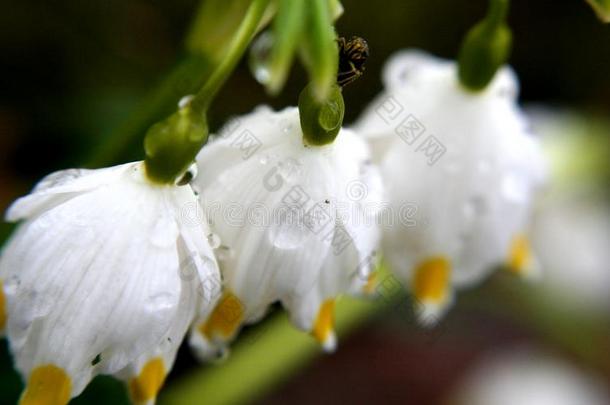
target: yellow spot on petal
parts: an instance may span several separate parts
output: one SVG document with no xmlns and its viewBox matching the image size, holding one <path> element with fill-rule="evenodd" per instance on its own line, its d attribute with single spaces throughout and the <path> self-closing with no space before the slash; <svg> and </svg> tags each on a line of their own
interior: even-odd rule
<svg viewBox="0 0 610 405">
<path fill-rule="evenodd" d="M 137 404 L 144 403 L 155 399 L 164 382 L 166 374 L 164 363 L 161 358 L 156 357 L 148 361 L 144 366 L 138 376 L 129 381 L 129 391 L 132 401 Z"/>
<path fill-rule="evenodd" d="M 447 297 L 451 267 L 449 260 L 442 256 L 430 258 L 424 261 L 417 266 L 415 270 L 413 282 L 413 292 L 416 298 L 421 301 L 429 301 L 437 303 L 443 302 Z"/>
<path fill-rule="evenodd" d="M 43 365 L 35 368 L 30 375 L 26 389 L 23 394 L 20 401 L 20 405 L 65 405 L 70 401 L 72 386 L 71 379 L 63 369 L 53 365 Z"/>
<path fill-rule="evenodd" d="M 3 284 L 1 278 L 0 281 L 0 330 L 1 332 L 4 328 L 6 324 L 7 319 L 6 306 L 6 301 L 3 290 Z"/>
<path fill-rule="evenodd" d="M 363 288 L 364 293 L 368 295 L 372 294 L 374 292 L 377 285 L 378 276 L 377 272 L 375 272 L 370 274 L 368 278 L 366 283 Z"/>
<path fill-rule="evenodd" d="M 328 299 L 322 304 L 320 308 L 316 319 L 313 328 L 312 333 L 316 340 L 322 344 L 326 343 L 328 339 L 333 337 L 334 327 L 334 317 L 335 299 Z"/>
<path fill-rule="evenodd" d="M 511 244 L 507 265 L 510 271 L 522 276 L 526 273 L 530 266 L 532 258 L 532 254 L 530 244 L 528 239 L 525 235 L 521 234 L 514 237 Z"/>
<path fill-rule="evenodd" d="M 209 339 L 220 337 L 226 339 L 231 338 L 237 331 L 243 321 L 245 309 L 240 299 L 228 290 L 223 296 L 214 309 L 208 320 L 199 327 L 200 332 Z"/>
</svg>

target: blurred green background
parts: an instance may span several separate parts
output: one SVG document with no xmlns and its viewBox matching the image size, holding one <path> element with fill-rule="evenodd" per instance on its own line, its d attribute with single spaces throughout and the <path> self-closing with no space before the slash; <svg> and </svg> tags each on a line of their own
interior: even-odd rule
<svg viewBox="0 0 610 405">
<path fill-rule="evenodd" d="M 50 171 L 85 164 L 122 124 L 129 120 L 149 94 L 175 66 L 186 59 L 183 40 L 198 4 L 195 0 L 158 1 L 152 0 L 31 1 L 2 1 L 0 22 L 0 207 L 3 211 L 12 200 L 28 191 L 35 181 Z M 541 346 L 596 374 L 610 386 L 610 341 L 608 313 L 567 313 L 539 295 L 536 289 L 499 273 L 483 285 L 462 295 L 442 326 L 443 334 L 431 344 L 429 335 L 414 326 L 412 314 L 391 304 L 378 311 L 341 340 L 337 354 L 319 358 L 313 349 L 277 380 L 250 389 L 244 396 L 252 403 L 271 404 L 350 403 L 435 404 L 444 402 L 461 377 L 481 356 L 500 348 L 528 344 Z M 610 116 L 610 25 L 601 24 L 584 1 L 578 0 L 513 2 L 509 19 L 514 35 L 514 48 L 510 61 L 521 79 L 521 101 L 571 110 L 580 121 L 572 127 L 575 136 L 591 137 L 607 162 L 610 146 L 607 120 Z M 485 13 L 487 1 L 393 0 L 374 2 L 345 0 L 345 12 L 336 25 L 340 36 L 360 35 L 368 40 L 371 52 L 365 76 L 345 90 L 346 122 L 350 123 L 381 88 L 380 72 L 386 58 L 399 48 L 416 47 L 450 59 L 456 55 L 463 33 Z M 245 113 L 262 102 L 278 108 L 293 104 L 306 81 L 303 69 L 296 65 L 287 86 L 278 98 L 269 98 L 251 76 L 245 59 L 222 91 L 210 114 L 213 131 L 230 116 Z M 121 384 L 108 378 L 98 378 L 74 404 L 127 403 Z M 164 403 L 174 403 L 182 380 L 218 366 L 199 366 L 184 348 L 168 381 Z M 0 344 L 0 404 L 14 404 L 22 387 L 14 370 L 4 340 Z M 573 185 L 592 180 L 595 189 L 606 195 L 608 174 L 585 171 L 572 177 Z M 269 353 L 247 366 L 248 374 L 264 373 L 276 354 L 271 345 Z M 111 157 L 116 161 L 143 157 L 136 138 L 130 147 Z M 587 161 L 590 156 L 577 146 L 570 150 L 584 152 L 573 158 Z M 202 395 L 200 403 L 213 403 Z M 217 389 L 236 389 L 229 384 Z M 3 224 L 4 236 L 11 229 Z M 251 352 L 259 342 L 247 346 Z M 176 87 L 175 98 L 183 95 Z"/>
</svg>

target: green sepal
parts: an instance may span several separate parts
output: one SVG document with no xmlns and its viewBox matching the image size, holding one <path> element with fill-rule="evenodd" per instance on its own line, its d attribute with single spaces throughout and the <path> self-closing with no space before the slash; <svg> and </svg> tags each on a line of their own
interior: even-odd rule
<svg viewBox="0 0 610 405">
<path fill-rule="evenodd" d="M 207 140 L 209 132 L 207 120 L 204 114 L 194 112 L 190 105 L 187 105 L 177 111 L 169 117 L 151 127 L 148 131 L 144 141 L 146 174 L 149 179 L 157 183 L 168 184 L 173 184 L 183 175 L 194 160 L 198 152 Z"/>
<path fill-rule="evenodd" d="M 300 93 L 298 105 L 300 117 L 300 122 L 305 144 L 320 146 L 332 143 L 340 131 L 343 121 L 345 109 L 345 105 L 340 87 L 336 85 L 331 86 L 327 99 L 323 102 L 319 102 L 315 94 L 315 89 L 313 84 L 309 84 Z"/>
</svg>

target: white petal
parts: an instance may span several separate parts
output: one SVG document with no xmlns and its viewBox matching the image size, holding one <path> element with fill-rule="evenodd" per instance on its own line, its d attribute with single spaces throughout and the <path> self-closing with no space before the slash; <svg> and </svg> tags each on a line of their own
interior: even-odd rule
<svg viewBox="0 0 610 405">
<path fill-rule="evenodd" d="M 46 200 L 46 211 L 35 216 L 21 225 L 4 250 L 0 266 L 7 301 L 8 317 L 7 332 L 18 368 L 26 377 L 40 365 L 53 364 L 71 377 L 71 396 L 81 392 L 92 377 L 98 374 L 116 374 L 131 367 L 137 370 L 145 359 L 161 353 L 169 370 L 174 353 L 193 318 L 199 302 L 197 291 L 198 283 L 183 276 L 180 264 L 186 259 L 184 240 L 192 237 L 181 235 L 180 206 L 197 200 L 190 187 L 163 187 L 150 185 L 142 176 L 142 166 L 138 164 L 123 172 L 113 181 L 108 181 L 108 177 L 95 174 L 86 177 L 99 179 L 98 186 L 89 183 L 85 192 L 75 193 L 65 200 Z M 209 254 L 209 248 L 199 245 L 195 250 L 199 255 Z M 80 186 L 67 183 L 61 186 L 63 190 L 78 190 Z M 40 193 L 53 189 L 45 186 Z"/>
</svg>

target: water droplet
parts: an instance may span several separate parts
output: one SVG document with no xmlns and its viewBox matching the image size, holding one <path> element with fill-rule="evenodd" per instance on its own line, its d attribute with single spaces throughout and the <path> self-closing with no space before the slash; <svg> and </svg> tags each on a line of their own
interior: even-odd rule
<svg viewBox="0 0 610 405">
<path fill-rule="evenodd" d="M 528 183 L 518 175 L 513 173 L 505 176 L 502 182 L 502 193 L 509 201 L 521 203 L 526 201 L 528 195 L 526 183 Z"/>
<path fill-rule="evenodd" d="M 17 291 L 19 288 L 21 284 L 21 280 L 17 275 L 13 275 L 6 279 L 3 283 L 4 291 L 6 295 L 14 295 Z"/>
<path fill-rule="evenodd" d="M 221 241 L 219 236 L 217 234 L 211 233 L 207 236 L 208 243 L 212 249 L 217 249 L 220 245 Z"/>
<path fill-rule="evenodd" d="M 178 103 L 178 107 L 181 109 L 185 107 L 191 102 L 194 97 L 193 95 L 186 95 L 180 99 Z"/>
<path fill-rule="evenodd" d="M 175 295 L 169 292 L 160 292 L 162 293 L 157 293 L 149 297 L 148 302 L 149 309 L 152 311 L 161 311 L 169 309 L 173 307 L 176 301 Z"/>
<path fill-rule="evenodd" d="M 217 259 L 221 261 L 226 261 L 232 259 L 234 255 L 234 253 L 233 249 L 227 246 L 222 245 L 217 249 L 216 254 Z"/>
<path fill-rule="evenodd" d="M 265 155 L 266 156 L 262 156 L 259 160 L 260 163 L 264 165 L 266 165 L 268 163 L 269 159 L 269 157 Z"/>
<path fill-rule="evenodd" d="M 483 197 L 479 195 L 470 198 L 465 204 L 463 208 L 464 215 L 468 217 L 468 218 L 472 218 L 483 215 L 487 212 L 487 203 Z"/>
<path fill-rule="evenodd" d="M 298 209 L 292 209 L 284 213 L 283 213 L 279 219 L 278 223 L 272 226 L 269 236 L 270 242 L 279 249 L 294 249 L 301 245 L 308 233 L 308 229 L 304 225 L 302 216 Z"/>
<path fill-rule="evenodd" d="M 269 31 L 265 31 L 254 41 L 250 49 L 249 62 L 249 67 L 255 79 L 263 85 L 268 83 L 270 79 L 269 61 L 271 50 L 273 43 L 273 34 Z"/>
</svg>

